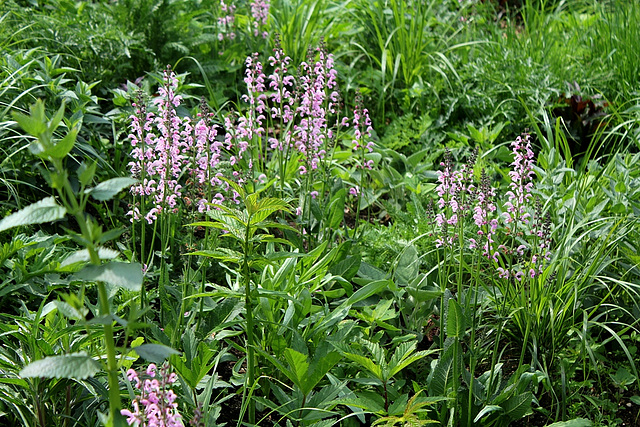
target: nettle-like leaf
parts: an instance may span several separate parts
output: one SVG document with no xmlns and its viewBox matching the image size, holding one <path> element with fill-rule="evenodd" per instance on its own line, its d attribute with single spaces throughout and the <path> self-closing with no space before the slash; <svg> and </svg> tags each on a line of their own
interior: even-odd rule
<svg viewBox="0 0 640 427">
<path fill-rule="evenodd" d="M 161 364 L 172 355 L 178 355 L 181 353 L 176 350 L 170 347 L 164 345 L 158 344 L 144 344 L 132 348 L 137 354 L 146 360 L 157 364 Z"/>
<path fill-rule="evenodd" d="M 56 378 L 85 379 L 94 376 L 100 369 L 100 365 L 84 352 L 80 352 L 61 356 L 46 357 L 46 358 L 32 362 L 20 371 L 20 376 L 24 378 L 31 378 L 35 377 L 46 378 Z"/>
<path fill-rule="evenodd" d="M 53 197 L 47 197 L 20 210 L 8 216 L 0 221 L 0 232 L 18 226 L 38 224 L 49 222 L 61 219 L 65 216 L 67 210 L 63 207 L 58 205 Z"/>
<path fill-rule="evenodd" d="M 116 177 L 100 183 L 94 187 L 85 190 L 85 192 L 91 195 L 95 199 L 99 201 L 106 201 L 111 199 L 122 190 L 136 183 L 137 180 L 127 177 Z"/>
<path fill-rule="evenodd" d="M 142 268 L 139 263 L 128 263 L 112 261 L 98 266 L 94 265 L 88 265 L 75 275 L 79 279 L 89 281 L 99 281 L 107 283 L 111 285 L 127 289 L 133 291 L 139 291 L 143 282 Z"/>
</svg>

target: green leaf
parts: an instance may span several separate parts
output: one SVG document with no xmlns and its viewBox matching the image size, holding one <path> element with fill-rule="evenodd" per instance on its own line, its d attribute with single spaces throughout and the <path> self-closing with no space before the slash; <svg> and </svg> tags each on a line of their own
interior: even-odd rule
<svg viewBox="0 0 640 427">
<path fill-rule="evenodd" d="M 330 268 L 331 274 L 335 276 L 340 276 L 347 280 L 351 280 L 355 275 L 359 269 L 361 262 L 361 258 L 359 254 L 354 256 L 349 256 L 345 259 L 333 264 Z"/>
<path fill-rule="evenodd" d="M 378 280 L 369 283 L 358 290 L 349 297 L 341 306 L 352 305 L 369 297 L 380 292 L 385 289 L 388 288 L 391 283 L 389 280 Z"/>
<path fill-rule="evenodd" d="M 383 375 L 382 368 L 375 363 L 370 359 L 364 356 L 358 354 L 350 353 L 344 353 L 343 356 L 359 365 L 359 367 L 366 369 L 378 379 L 383 382 Z"/>
<path fill-rule="evenodd" d="M 57 308 L 59 312 L 70 319 L 79 320 L 83 319 L 88 311 L 85 307 L 82 311 L 74 307 L 68 303 L 64 301 L 57 300 L 50 302 L 47 306 L 51 304 Z"/>
<path fill-rule="evenodd" d="M 60 267 L 65 267 L 76 263 L 83 262 L 88 262 L 91 260 L 90 255 L 88 249 L 82 249 L 72 253 L 68 256 L 61 262 Z M 97 248 L 99 258 L 105 260 L 114 259 L 119 256 L 119 252 L 115 250 L 103 247 Z"/>
<path fill-rule="evenodd" d="M 75 143 L 79 128 L 74 128 L 69 131 L 65 137 L 49 147 L 46 147 L 42 153 L 38 154 L 40 158 L 45 158 L 49 157 L 57 159 L 61 159 L 65 157 L 72 149 Z"/>
<path fill-rule="evenodd" d="M 14 227 L 26 225 L 39 224 L 54 221 L 63 218 L 66 213 L 66 209 L 58 205 L 53 197 L 48 197 L 28 206 L 21 210 L 12 214 L 0 221 L 0 232 Z"/>
<path fill-rule="evenodd" d="M 86 187 L 92 181 L 96 171 L 97 166 L 97 162 L 94 161 L 89 164 L 82 162 L 77 171 L 78 178 L 82 187 Z"/>
<path fill-rule="evenodd" d="M 402 286 L 407 286 L 418 274 L 420 265 L 419 262 L 418 253 L 416 249 L 413 245 L 408 245 L 402 252 L 399 257 L 394 277 L 397 285 Z"/>
<path fill-rule="evenodd" d="M 100 365 L 84 352 L 59 356 L 48 357 L 33 362 L 20 371 L 20 376 L 24 378 L 31 378 L 35 377 L 48 378 L 56 378 L 85 379 L 91 377 L 100 370 Z"/>
<path fill-rule="evenodd" d="M 172 355 L 178 355 L 181 353 L 176 350 L 164 345 L 158 344 L 145 344 L 132 348 L 138 355 L 146 360 L 157 364 L 161 364 L 164 360 L 168 359 Z"/>
<path fill-rule="evenodd" d="M 113 261 L 99 266 L 93 265 L 88 265 L 75 275 L 79 279 L 89 281 L 101 281 L 114 286 L 125 288 L 132 291 L 139 291 L 143 282 L 142 268 L 139 263 L 127 263 Z"/>
<path fill-rule="evenodd" d="M 326 354 L 321 354 L 317 351 L 310 365 L 308 372 L 303 378 L 303 386 L 302 390 L 305 395 L 309 394 L 315 387 L 342 357 L 339 353 L 334 351 Z"/>
<path fill-rule="evenodd" d="M 447 396 L 449 386 L 455 379 L 453 378 L 454 364 L 454 346 L 460 346 L 459 342 L 455 342 L 449 346 L 438 361 L 435 368 L 431 373 L 428 386 L 429 395 L 434 396 Z M 461 354 L 461 348 L 459 348 L 458 354 Z"/>
<path fill-rule="evenodd" d="M 435 351 L 424 350 L 416 353 L 414 353 L 416 348 L 416 342 L 409 342 L 401 343 L 396 349 L 389 362 L 389 370 L 388 377 L 391 378 L 401 371 L 407 366 L 424 357 L 435 352 Z"/>
<path fill-rule="evenodd" d="M 578 418 L 571 420 L 562 422 L 558 422 L 551 424 L 550 424 L 545 427 L 590 427 L 594 424 L 589 420 L 580 418 Z"/>
<path fill-rule="evenodd" d="M 327 207 L 327 226 L 332 229 L 337 229 L 340 225 L 344 217 L 344 208 L 346 196 L 346 190 L 343 188 L 337 192 L 333 195 Z"/>
<path fill-rule="evenodd" d="M 626 386 L 635 383 L 636 377 L 632 374 L 624 367 L 619 367 L 615 374 L 616 375 L 609 374 L 614 383 L 618 387 L 623 388 Z"/>
<path fill-rule="evenodd" d="M 13 113 L 13 117 L 22 129 L 29 134 L 37 137 L 39 135 L 45 132 L 47 128 L 44 118 L 44 104 L 41 100 L 37 100 L 35 104 L 30 107 L 31 115 L 26 115 L 19 113 Z"/>
<path fill-rule="evenodd" d="M 487 405 L 477 414 L 474 420 L 474 423 L 478 423 L 482 418 L 483 417 L 489 414 L 493 413 L 497 411 L 503 411 L 503 407 L 496 405 Z"/>
<path fill-rule="evenodd" d="M 99 201 L 104 201 L 109 200 L 125 188 L 129 187 L 137 182 L 135 179 L 127 177 L 116 177 L 100 183 L 96 187 L 85 190 L 85 193 L 90 193 L 93 198 Z"/>
<path fill-rule="evenodd" d="M 448 310 L 446 330 L 447 337 L 463 338 L 465 331 L 465 324 L 461 306 L 452 297 L 448 303 Z"/>
</svg>

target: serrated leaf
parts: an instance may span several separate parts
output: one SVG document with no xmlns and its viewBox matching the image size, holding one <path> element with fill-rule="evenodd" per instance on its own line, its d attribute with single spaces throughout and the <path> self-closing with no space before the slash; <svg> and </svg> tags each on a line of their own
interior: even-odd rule
<svg viewBox="0 0 640 427">
<path fill-rule="evenodd" d="M 113 261 L 99 266 L 92 265 L 88 265 L 75 275 L 79 279 L 89 281 L 101 281 L 117 287 L 125 288 L 132 291 L 139 291 L 143 282 L 142 268 L 139 263 L 126 263 Z"/>
<path fill-rule="evenodd" d="M 20 376 L 24 378 L 31 378 L 35 377 L 48 378 L 56 378 L 85 379 L 91 377 L 100 370 L 100 365 L 84 352 L 80 352 L 67 355 L 48 357 L 33 362 L 20 371 Z"/>
<path fill-rule="evenodd" d="M 179 355 L 180 352 L 170 347 L 160 344 L 144 344 L 139 346 L 132 348 L 139 356 L 150 362 L 158 364 L 162 363 L 172 355 Z"/>
<path fill-rule="evenodd" d="M 382 382 L 383 380 L 383 375 L 381 367 L 379 366 L 370 359 L 364 356 L 358 354 L 350 353 L 344 353 L 343 356 L 352 361 L 356 363 L 362 368 L 366 369 Z"/>
<path fill-rule="evenodd" d="M 48 197 L 28 206 L 23 209 L 12 214 L 0 221 L 0 232 L 14 227 L 26 225 L 39 224 L 54 221 L 63 218 L 66 213 L 66 209 L 63 207 L 58 205 L 53 197 Z"/>
<path fill-rule="evenodd" d="M 135 179 L 127 177 L 116 177 L 103 182 L 92 188 L 85 190 L 86 193 L 90 193 L 93 198 L 99 201 L 104 201 L 109 200 L 125 188 L 129 187 L 137 182 Z"/>
</svg>

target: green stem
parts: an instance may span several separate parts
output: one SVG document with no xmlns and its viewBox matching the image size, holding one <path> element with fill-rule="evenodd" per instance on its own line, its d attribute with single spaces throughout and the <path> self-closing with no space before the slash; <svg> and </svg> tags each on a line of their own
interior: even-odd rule
<svg viewBox="0 0 640 427">
<path fill-rule="evenodd" d="M 255 379 L 254 366 L 254 339 L 253 334 L 254 324 L 250 285 L 250 274 L 248 261 L 251 254 L 251 246 L 249 241 L 250 237 L 250 227 L 248 224 L 246 228 L 244 247 L 244 256 L 242 268 L 245 291 L 245 304 L 247 327 L 246 333 L 247 335 L 247 344 L 246 348 L 247 360 L 247 382 L 245 387 L 253 387 Z M 250 399 L 248 409 L 249 423 L 255 424 L 255 403 Z M 248 218 L 247 224 L 251 223 L 251 217 Z"/>
<path fill-rule="evenodd" d="M 81 203 L 79 203 L 68 179 L 64 173 L 64 168 L 61 160 L 57 160 L 53 162 L 59 176 L 64 176 L 63 188 L 57 188 L 63 202 L 69 213 L 73 215 L 81 230 L 82 235 L 87 242 L 90 242 L 86 245 L 90 256 L 91 265 L 100 265 L 100 259 L 88 226 L 88 221 L 84 214 L 84 207 L 87 199 L 81 197 Z M 113 326 L 111 321 L 104 324 L 104 339 L 107 356 L 107 372 L 109 387 L 109 404 L 110 416 L 113 417 L 120 412 L 121 406 L 120 393 L 117 373 L 116 350 L 113 332 Z M 100 314 L 106 318 L 111 318 L 111 313 L 106 288 L 104 282 L 97 282 L 99 298 Z"/>
</svg>

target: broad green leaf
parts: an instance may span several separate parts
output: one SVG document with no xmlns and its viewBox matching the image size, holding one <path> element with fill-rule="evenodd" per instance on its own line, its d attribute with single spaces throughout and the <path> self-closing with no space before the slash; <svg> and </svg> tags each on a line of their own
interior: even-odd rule
<svg viewBox="0 0 640 427">
<path fill-rule="evenodd" d="M 107 283 L 114 286 L 125 288 L 132 291 L 139 291 L 143 282 L 142 268 L 139 263 L 127 263 L 113 261 L 99 266 L 93 265 L 87 265 L 81 271 L 76 274 L 76 278 L 87 281 L 99 281 Z"/>
<path fill-rule="evenodd" d="M 225 262 L 233 262 L 238 264 L 242 262 L 243 257 L 242 253 L 229 249 L 223 248 L 219 248 L 213 251 L 209 250 L 195 251 L 196 252 L 187 253 L 187 255 L 196 256 L 202 256 L 221 260 Z"/>
<path fill-rule="evenodd" d="M 57 159 L 61 159 L 65 157 L 72 149 L 76 141 L 76 139 L 79 129 L 77 128 L 72 128 L 67 134 L 64 138 L 56 142 L 52 145 L 44 150 L 39 156 L 42 157 L 49 157 Z"/>
<path fill-rule="evenodd" d="M 28 206 L 23 209 L 8 216 L 0 221 L 0 232 L 14 227 L 26 225 L 39 224 L 54 221 L 63 218 L 66 213 L 66 209 L 63 207 L 58 205 L 53 197 L 48 197 Z"/>
<path fill-rule="evenodd" d="M 56 113 L 51 119 L 48 124 L 48 127 L 52 130 L 56 129 L 57 128 L 64 117 L 65 103 L 63 100 L 60 107 Z"/>
<path fill-rule="evenodd" d="M 275 212 L 280 211 L 290 212 L 288 205 L 285 201 L 277 198 L 266 198 L 257 202 L 255 206 L 254 205 L 255 211 L 250 211 L 247 205 L 247 209 L 251 215 L 251 223 L 254 224 L 261 222 Z"/>
<path fill-rule="evenodd" d="M 344 217 L 344 208 L 346 196 L 346 190 L 343 188 L 337 192 L 332 197 L 327 208 L 327 226 L 332 229 L 337 229 L 340 225 Z"/>
<path fill-rule="evenodd" d="M 289 366 L 289 371 L 291 375 L 287 375 L 301 391 L 305 394 L 304 387 L 304 380 L 307 375 L 309 367 L 309 363 L 307 359 L 307 356 L 291 348 L 284 349 L 283 355 Z"/>
<path fill-rule="evenodd" d="M 384 400 L 379 401 L 362 396 L 358 397 L 341 399 L 334 401 L 334 403 L 338 404 L 362 409 L 369 412 L 376 414 L 383 414 L 387 412 L 384 409 Z"/>
<path fill-rule="evenodd" d="M 362 368 L 366 369 L 382 382 L 383 380 L 383 373 L 381 367 L 379 366 L 370 359 L 364 356 L 358 354 L 350 353 L 344 353 L 343 356 L 352 361 L 356 363 Z"/>
<path fill-rule="evenodd" d="M 428 385 L 429 395 L 434 396 L 447 396 L 449 384 L 453 381 L 454 361 L 454 346 L 458 345 L 460 344 L 454 342 L 442 355 L 437 362 L 435 367 L 430 376 L 430 380 Z"/>
<path fill-rule="evenodd" d="M 418 360 L 430 354 L 432 354 L 436 351 L 425 350 L 414 353 L 416 345 L 416 342 L 404 342 L 397 347 L 389 362 L 389 371 L 388 378 L 391 378 L 408 366 Z"/>
<path fill-rule="evenodd" d="M 371 296 L 378 293 L 387 288 L 390 284 L 390 280 L 378 280 L 369 283 L 356 291 L 340 306 L 348 305 L 350 306 Z"/>
<path fill-rule="evenodd" d="M 351 280 L 355 275 L 360 267 L 361 259 L 360 255 L 353 256 L 349 256 L 345 259 L 334 264 L 330 267 L 330 271 L 332 275 L 340 276 L 347 280 Z"/>
<path fill-rule="evenodd" d="M 99 201 L 108 201 L 125 188 L 129 187 L 137 182 L 135 179 L 127 177 L 116 177 L 100 183 L 95 187 L 85 190 L 85 193 L 89 193 L 95 199 Z"/>
<path fill-rule="evenodd" d="M 144 344 L 139 346 L 132 348 L 139 356 L 150 362 L 158 364 L 162 363 L 172 355 L 177 355 L 181 353 L 167 346 L 159 344 Z"/>
<path fill-rule="evenodd" d="M 420 266 L 417 249 L 412 245 L 408 245 L 402 252 L 399 257 L 394 276 L 396 284 L 400 286 L 407 286 L 418 274 Z"/>
<path fill-rule="evenodd" d="M 64 267 L 80 262 L 90 262 L 90 255 L 88 249 L 82 249 L 72 253 L 66 258 L 61 262 L 60 266 Z M 100 259 L 107 260 L 114 259 L 119 256 L 119 252 L 115 250 L 107 248 L 101 247 L 98 250 L 98 256 Z"/>
<path fill-rule="evenodd" d="M 558 422 L 551 424 L 550 424 L 545 427 L 590 427 L 594 424 L 589 420 L 581 418 L 571 420 L 562 422 Z"/>
<path fill-rule="evenodd" d="M 91 377 L 100 370 L 100 365 L 84 352 L 59 356 L 48 357 L 33 362 L 20 371 L 20 376 L 24 378 L 42 377 L 43 378 L 56 378 L 85 379 Z"/>
<path fill-rule="evenodd" d="M 446 331 L 448 337 L 463 338 L 465 331 L 465 324 L 463 315 L 462 308 L 452 297 L 448 303 L 448 309 Z"/>
<path fill-rule="evenodd" d="M 77 174 L 82 187 L 85 187 L 90 184 L 94 177 L 97 166 L 97 162 L 94 161 L 89 164 L 82 162 L 78 169 Z"/>
<path fill-rule="evenodd" d="M 282 373 L 290 379 L 297 387 L 301 389 L 298 376 L 296 371 L 290 369 L 283 364 L 283 363 L 273 356 L 267 353 L 263 350 L 259 348 L 256 348 L 256 351 L 265 357 Z M 291 349 L 287 349 L 296 352 L 294 353 L 290 353 L 289 357 L 292 357 L 296 359 L 300 356 L 295 356 L 295 353 L 301 355 L 301 353 Z M 305 359 L 306 361 L 306 356 L 302 355 Z"/>
<path fill-rule="evenodd" d="M 505 415 L 511 420 L 518 420 L 531 413 L 531 404 L 534 397 L 531 392 L 526 392 L 521 394 L 514 394 L 501 405 L 505 411 Z"/>
<path fill-rule="evenodd" d="M 305 395 L 310 393 L 338 361 L 340 361 L 342 357 L 338 352 L 333 351 L 326 354 L 316 354 L 313 359 L 309 367 L 307 374 L 303 379 L 303 386 L 302 390 Z"/>
<path fill-rule="evenodd" d="M 489 414 L 499 411 L 503 411 L 503 407 L 496 405 L 486 405 L 476 416 L 474 420 L 474 423 L 478 423 L 483 417 Z"/>
<path fill-rule="evenodd" d="M 12 113 L 13 117 L 23 130 L 29 134 L 36 137 L 47 131 L 47 126 L 45 121 L 44 104 L 42 100 L 38 99 L 35 104 L 30 106 L 30 115 L 26 115 L 19 113 Z"/>
</svg>

